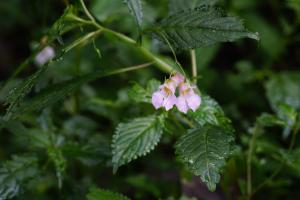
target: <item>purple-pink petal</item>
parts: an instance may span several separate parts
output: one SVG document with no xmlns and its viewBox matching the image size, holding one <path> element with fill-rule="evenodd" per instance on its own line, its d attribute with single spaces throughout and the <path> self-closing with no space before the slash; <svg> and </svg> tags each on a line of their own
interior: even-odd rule
<svg viewBox="0 0 300 200">
<path fill-rule="evenodd" d="M 161 91 L 157 91 L 153 93 L 152 98 L 152 103 L 155 108 L 156 109 L 157 109 L 163 106 L 164 98 L 164 96 Z"/>
<path fill-rule="evenodd" d="M 167 111 L 173 108 L 174 105 L 176 104 L 177 100 L 176 96 L 173 94 L 169 95 L 166 99 L 165 97 L 164 103 L 163 103 L 165 108 Z"/>
<path fill-rule="evenodd" d="M 171 80 L 175 82 L 177 86 L 184 82 L 185 78 L 184 76 L 178 73 L 175 74 L 175 75 L 171 77 Z"/>
<path fill-rule="evenodd" d="M 194 111 L 196 111 L 199 107 L 201 103 L 201 99 L 200 96 L 194 93 L 194 94 L 191 95 L 186 98 L 187 103 L 189 107 L 190 108 Z"/>
<path fill-rule="evenodd" d="M 178 110 L 184 113 L 187 113 L 188 109 L 188 104 L 187 106 L 186 100 L 183 96 L 179 96 L 177 99 L 176 108 L 177 106 Z"/>
</svg>

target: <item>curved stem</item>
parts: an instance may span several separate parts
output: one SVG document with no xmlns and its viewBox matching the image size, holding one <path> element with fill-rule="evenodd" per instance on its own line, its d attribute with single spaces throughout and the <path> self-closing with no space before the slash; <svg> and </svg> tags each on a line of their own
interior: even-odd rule
<svg viewBox="0 0 300 200">
<path fill-rule="evenodd" d="M 83 0 L 80 0 L 80 2 L 83 8 L 85 13 L 91 21 L 96 22 L 95 18 L 94 18 L 88 10 Z"/>
<path fill-rule="evenodd" d="M 108 34 L 109 34 L 118 38 L 122 41 L 130 45 L 137 47 L 143 55 L 147 58 L 152 61 L 155 61 L 157 67 L 166 72 L 170 73 L 174 71 L 174 68 L 170 65 L 157 56 L 152 53 L 147 49 L 143 47 L 139 46 L 135 40 L 123 34 L 104 27 L 103 27 L 99 24 L 98 24 L 94 18 L 88 10 L 83 0 L 80 0 L 80 1 L 85 13 L 87 16 L 91 21 L 92 22 L 87 21 L 84 23 L 89 24 L 91 24 L 97 28 Z"/>
</svg>

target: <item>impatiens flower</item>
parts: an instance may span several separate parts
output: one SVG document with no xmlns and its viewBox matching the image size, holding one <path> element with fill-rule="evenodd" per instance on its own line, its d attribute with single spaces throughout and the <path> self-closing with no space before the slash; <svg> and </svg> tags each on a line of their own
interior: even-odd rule
<svg viewBox="0 0 300 200">
<path fill-rule="evenodd" d="M 157 109 L 163 107 L 168 111 L 168 110 L 172 109 L 174 105 L 176 105 L 179 111 L 184 112 L 182 113 L 187 113 L 188 109 L 193 109 L 191 110 L 196 111 L 200 105 L 201 101 L 201 100 L 200 96 L 196 94 L 194 90 L 195 86 L 191 86 L 187 83 L 185 83 L 185 77 L 178 73 L 166 80 L 164 84 L 160 86 L 158 91 L 154 92 L 152 96 L 152 102 L 153 106 Z M 175 94 L 177 88 L 179 88 L 179 97 L 176 97 Z"/>
<path fill-rule="evenodd" d="M 160 86 L 160 90 L 153 93 L 152 98 L 152 102 L 153 106 L 157 109 L 164 106 L 167 111 L 173 108 L 173 107 L 176 103 L 177 99 L 174 93 L 175 93 L 176 87 L 170 82 Z"/>
<path fill-rule="evenodd" d="M 178 98 L 177 99 L 176 106 L 180 112 L 187 113 L 188 109 L 193 109 L 191 110 L 196 111 L 199 107 L 201 103 L 201 99 L 199 95 L 196 94 L 194 90 L 195 86 L 192 86 L 187 83 L 181 83 L 179 87 L 179 92 L 180 94 Z"/>
<path fill-rule="evenodd" d="M 53 48 L 49 46 L 46 47 L 37 54 L 35 58 L 35 62 L 36 64 L 41 66 L 42 65 L 43 65 L 55 57 L 55 52 Z"/>
<path fill-rule="evenodd" d="M 175 74 L 175 75 L 171 77 L 171 80 L 175 82 L 176 84 L 176 88 L 178 86 L 185 81 L 185 77 L 182 75 L 178 73 Z"/>
</svg>

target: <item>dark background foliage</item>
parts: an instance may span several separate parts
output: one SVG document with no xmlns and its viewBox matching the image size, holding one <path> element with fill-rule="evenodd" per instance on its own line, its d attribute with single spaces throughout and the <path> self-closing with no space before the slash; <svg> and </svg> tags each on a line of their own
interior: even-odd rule
<svg viewBox="0 0 300 200">
<path fill-rule="evenodd" d="M 243 199 L 245 194 L 246 176 L 246 157 L 251 139 L 251 130 L 262 113 L 278 113 L 271 102 L 281 95 L 288 98 L 290 94 L 299 94 L 300 38 L 299 30 L 300 18 L 300 0 L 224 0 L 219 3 L 229 14 L 241 17 L 249 30 L 260 33 L 260 41 L 256 42 L 248 39 L 239 40 L 233 43 L 222 43 L 207 47 L 197 48 L 196 53 L 199 78 L 198 85 L 202 93 L 208 94 L 219 102 L 227 116 L 231 119 L 235 130 L 236 146 L 222 174 L 221 182 L 214 193 L 209 192 L 199 178 L 189 173 L 177 159 L 173 147 L 177 137 L 182 134 L 179 128 L 170 123 L 168 130 L 155 150 L 148 155 L 121 167 L 117 173 L 113 176 L 111 160 L 111 139 L 117 124 L 138 116 L 145 116 L 154 112 L 150 104 L 134 102 L 127 94 L 135 81 L 145 87 L 152 77 L 162 81 L 170 75 L 161 72 L 153 67 L 96 80 L 84 85 L 64 99 L 38 112 L 27 112 L 18 120 L 11 120 L 0 133 L 0 176 L 6 165 L 8 170 L 13 168 L 6 162 L 13 159 L 13 154 L 23 158 L 31 165 L 30 170 L 16 176 L 30 179 L 19 188 L 15 185 L 24 178 L 10 184 L 14 191 L 19 190 L 22 194 L 15 199 L 84 199 L 90 187 L 95 186 L 122 193 L 134 199 L 166 199 L 170 197 L 177 199 L 183 195 L 200 199 Z M 71 3 L 79 7 L 78 1 L 58 0 L 11 0 L 0 2 L 0 87 L 4 84 L 20 64 L 33 53 L 37 45 L 43 43 L 51 26 L 62 14 L 67 5 Z M 252 184 L 254 189 L 280 167 L 282 158 L 288 157 L 288 161 L 271 182 L 256 193 L 253 199 L 295 199 L 299 193 L 300 175 L 300 164 L 299 137 L 295 139 L 294 151 L 287 152 L 292 135 L 277 126 L 263 129 L 257 139 L 252 162 Z M 136 65 L 144 62 L 142 56 L 134 49 L 113 38 L 100 36 L 94 42 L 101 52 L 101 59 L 95 51 L 93 44 L 79 46 L 64 55 L 62 59 L 52 64 L 35 86 L 29 97 L 46 86 L 73 78 L 100 69 L 108 69 Z M 134 38 L 139 38 L 135 22 L 121 0 L 91 0 L 86 2 L 90 11 L 104 25 Z M 149 0 L 144 2 L 144 26 L 158 22 L 168 15 L 168 0 Z M 8 106 L 3 103 L 10 88 L 40 68 L 32 63 L 17 77 L 13 79 L 9 88 L 0 90 L 0 112 L 3 117 Z M 143 39 L 143 44 L 153 51 L 173 59 L 173 55 L 166 46 L 162 45 L 146 34 Z M 53 47 L 58 49 L 89 32 L 89 28 L 78 28 L 75 32 L 65 34 L 60 41 L 54 40 Z M 189 51 L 178 51 L 177 56 L 187 73 L 191 75 Z M 293 82 L 285 87 L 293 75 Z M 40 158 L 36 160 L 25 156 L 32 156 Z M 296 105 L 295 112 L 300 112 Z M 24 161 L 16 159 L 19 164 Z"/>
</svg>

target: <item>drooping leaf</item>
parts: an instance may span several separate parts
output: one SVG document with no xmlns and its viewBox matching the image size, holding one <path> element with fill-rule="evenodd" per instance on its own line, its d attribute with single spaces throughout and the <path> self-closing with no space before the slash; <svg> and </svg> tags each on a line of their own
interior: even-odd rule
<svg viewBox="0 0 300 200">
<path fill-rule="evenodd" d="M 121 194 L 112 192 L 110 191 L 97 188 L 91 188 L 87 196 L 87 200 L 130 200 L 129 198 Z"/>
<path fill-rule="evenodd" d="M 207 124 L 211 124 L 214 125 L 219 126 L 225 129 L 229 132 L 234 132 L 233 128 L 231 124 L 231 120 L 225 116 L 225 115 L 222 109 L 218 103 L 213 99 L 210 96 L 204 95 L 201 96 L 202 100 L 199 109 L 194 112 L 190 112 L 188 113 L 190 117 L 194 119 L 198 125 L 203 126 Z"/>
<path fill-rule="evenodd" d="M 195 175 L 200 176 L 202 181 L 207 185 L 210 191 L 215 191 L 216 185 L 220 180 L 220 171 L 225 164 L 225 160 L 230 153 L 231 149 L 231 144 L 233 137 L 221 128 L 216 126 L 208 125 L 204 125 L 206 126 L 196 128 L 188 131 L 188 133 L 182 136 L 179 140 L 176 145 L 176 151 L 180 158 L 189 170 L 195 174 Z"/>
<path fill-rule="evenodd" d="M 206 46 L 214 44 L 218 42 L 231 42 L 238 39 L 243 38 L 250 38 L 258 40 L 258 34 L 250 32 L 245 28 L 242 22 L 239 18 L 225 15 L 222 11 L 214 7 L 208 6 L 204 6 L 192 10 L 184 11 L 170 16 L 165 19 L 159 24 L 151 29 L 155 36 L 157 36 L 161 41 L 168 42 L 175 48 L 180 49 L 192 49 L 197 48 L 202 46 Z"/>
<path fill-rule="evenodd" d="M 51 105 L 64 98 L 84 84 L 95 79 L 107 76 L 125 72 L 140 68 L 145 66 L 149 66 L 149 64 L 145 64 L 143 65 L 137 66 L 119 69 L 113 70 L 99 70 L 77 78 L 52 85 L 46 88 L 33 97 L 28 99 L 22 103 L 18 101 L 20 105 L 13 103 L 13 109 L 9 109 L 6 115 L 10 115 L 8 116 L 14 118 L 23 113 L 32 111 L 39 110 L 46 107 Z"/>
<path fill-rule="evenodd" d="M 138 118 L 126 123 L 122 123 L 118 125 L 115 135 L 113 137 L 112 152 L 113 156 L 112 161 L 114 170 L 112 171 L 116 172 L 119 167 L 137 158 L 145 155 L 151 151 L 158 143 L 161 137 L 162 133 L 162 126 L 160 117 L 154 116 L 147 116 L 149 117 Z"/>
<path fill-rule="evenodd" d="M 141 27 L 142 25 L 142 20 L 143 16 L 141 0 L 124 0 L 124 1 L 127 5 L 131 14 L 133 15 L 135 19 L 138 26 Z"/>
<path fill-rule="evenodd" d="M 216 4 L 219 0 L 187 0 L 189 1 L 183 0 L 169 0 L 169 12 L 170 14 L 174 14 L 174 13 L 186 10 L 193 9 L 197 7 L 203 6 L 204 5 L 208 5 L 212 6 Z"/>
<path fill-rule="evenodd" d="M 36 72 L 30 76 L 24 81 L 22 82 L 16 87 L 9 92 L 9 94 L 6 99 L 5 103 L 8 104 L 9 104 L 6 114 L 4 118 L 7 120 L 11 118 L 12 115 L 15 111 L 18 106 L 23 100 L 26 95 L 30 92 L 32 88 L 35 84 L 39 78 L 47 68 L 48 65 L 45 65 Z"/>
<path fill-rule="evenodd" d="M 24 184 L 25 184 L 30 180 L 37 176 L 38 172 L 37 164 L 37 160 L 35 157 L 29 156 L 13 156 L 12 160 L 5 162 L 0 169 L 0 199 L 11 199 L 15 197 L 22 192 Z"/>
</svg>

